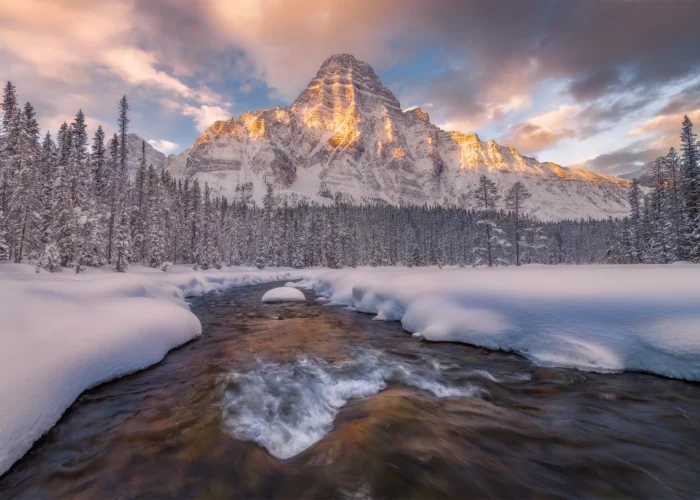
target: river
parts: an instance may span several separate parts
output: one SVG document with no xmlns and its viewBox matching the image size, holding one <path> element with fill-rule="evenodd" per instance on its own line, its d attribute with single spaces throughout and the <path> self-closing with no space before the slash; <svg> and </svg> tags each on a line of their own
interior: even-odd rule
<svg viewBox="0 0 700 500">
<path fill-rule="evenodd" d="M 0 480 L 0 498 L 202 498 L 440 498 L 579 497 L 692 498 L 700 492 L 700 385 L 641 373 L 600 374 L 536 366 L 521 356 L 455 344 L 418 342 L 394 322 L 373 321 L 371 316 L 320 303 L 310 291 L 307 303 L 263 305 L 259 298 L 274 285 L 267 284 L 191 299 L 192 309 L 203 323 L 203 336 L 170 353 L 159 365 L 84 392 L 46 436 Z"/>
</svg>

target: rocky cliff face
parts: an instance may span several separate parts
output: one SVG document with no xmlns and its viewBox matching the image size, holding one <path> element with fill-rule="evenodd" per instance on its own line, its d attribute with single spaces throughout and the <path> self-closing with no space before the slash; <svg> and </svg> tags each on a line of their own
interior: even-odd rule
<svg viewBox="0 0 700 500">
<path fill-rule="evenodd" d="M 350 55 L 334 55 L 324 62 L 316 76 L 290 107 L 245 112 L 239 118 L 216 122 L 184 153 L 169 158 L 167 168 L 175 175 L 207 182 L 223 194 L 234 197 L 238 186 L 248 185 L 256 199 L 261 197 L 266 183 L 272 183 L 277 190 L 290 196 L 323 201 L 339 193 L 352 203 L 429 204 L 474 206 L 472 191 L 480 174 L 489 175 L 505 192 L 515 181 L 521 180 L 532 193 L 527 209 L 540 219 L 553 220 L 568 218 L 622 216 L 628 212 L 626 197 L 627 181 L 578 169 L 569 169 L 523 156 L 513 148 L 482 140 L 475 134 L 443 131 L 431 123 L 428 115 L 419 108 L 404 112 L 394 94 L 384 86 L 372 68 Z"/>
</svg>

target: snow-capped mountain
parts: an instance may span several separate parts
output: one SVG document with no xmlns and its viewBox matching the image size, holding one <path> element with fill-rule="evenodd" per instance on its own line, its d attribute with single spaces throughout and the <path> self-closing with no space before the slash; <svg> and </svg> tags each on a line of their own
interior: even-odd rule
<svg viewBox="0 0 700 500">
<path fill-rule="evenodd" d="M 533 194 L 526 204 L 530 213 L 544 220 L 587 217 L 600 218 L 628 214 L 626 191 L 629 181 L 578 169 L 569 168 L 523 156 L 516 149 L 480 139 L 477 135 L 444 131 L 430 122 L 428 114 L 419 108 L 403 111 L 393 92 L 384 86 L 370 65 L 346 54 L 332 56 L 323 63 L 316 76 L 290 107 L 248 111 L 236 119 L 215 122 L 189 149 L 168 159 L 167 167 L 173 175 L 198 179 L 231 198 L 244 186 L 257 199 L 261 198 L 265 183 L 271 183 L 278 192 L 325 202 L 339 193 L 348 201 L 358 203 L 379 201 L 394 204 L 429 204 L 474 206 L 473 189 L 479 176 L 485 174 L 495 181 L 503 192 L 520 179 Z"/>
<path fill-rule="evenodd" d="M 621 178 L 626 179 L 630 181 L 636 179 L 639 185 L 645 187 L 652 187 L 653 183 L 653 174 L 651 165 L 646 165 L 640 169 L 618 176 Z"/>
<path fill-rule="evenodd" d="M 134 133 L 127 133 L 127 152 L 126 167 L 129 177 L 134 179 L 138 170 L 142 154 L 142 145 L 145 141 L 146 161 L 147 165 L 153 165 L 158 171 L 166 166 L 168 159 L 165 154 L 157 150 L 141 137 Z"/>
</svg>

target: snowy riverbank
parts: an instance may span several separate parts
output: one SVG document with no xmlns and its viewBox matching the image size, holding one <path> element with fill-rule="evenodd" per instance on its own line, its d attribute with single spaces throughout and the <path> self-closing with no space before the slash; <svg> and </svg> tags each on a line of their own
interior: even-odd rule
<svg viewBox="0 0 700 500">
<path fill-rule="evenodd" d="M 235 287 L 310 276 L 316 271 L 284 269 L 226 268 L 220 270 L 194 271 L 188 266 L 176 266 L 167 272 L 136 266 L 124 275 L 107 269 L 91 269 L 79 276 L 67 269 L 62 273 L 36 273 L 33 265 L 0 264 L 0 402 L 0 475 L 31 448 L 32 444 L 54 425 L 63 413 L 84 390 L 101 383 L 147 367 L 160 361 L 168 351 L 201 334 L 201 323 L 190 311 L 185 298 Z"/>
<path fill-rule="evenodd" d="M 669 265 L 607 266 L 527 266 L 519 268 L 444 268 L 367 268 L 326 272 L 306 284 L 335 303 L 345 304 L 363 312 L 376 314 L 376 319 L 400 321 L 405 329 L 426 340 L 459 342 L 520 353 L 538 364 L 605 372 L 628 370 L 644 371 L 681 379 L 700 380 L 700 265 L 673 264 Z"/>
<path fill-rule="evenodd" d="M 634 266 L 528 266 L 520 268 L 363 268 L 332 271 L 312 270 L 233 268 L 197 272 L 186 266 L 176 266 L 167 273 L 137 266 L 124 275 L 94 268 L 79 276 L 67 271 L 59 274 L 35 273 L 33 265 L 1 264 L 0 269 L 0 399 L 4 404 L 0 416 L 0 474 L 4 473 L 39 437 L 52 427 L 83 390 L 159 362 L 167 352 L 201 334 L 200 322 L 190 311 L 184 298 L 234 287 L 283 280 L 305 278 L 294 286 L 310 286 L 333 302 L 378 315 L 377 319 L 401 321 L 405 329 L 428 340 L 464 342 L 489 348 L 519 352 L 538 364 L 601 371 L 641 370 L 677 378 L 700 380 L 700 266 L 689 264 Z"/>
</svg>

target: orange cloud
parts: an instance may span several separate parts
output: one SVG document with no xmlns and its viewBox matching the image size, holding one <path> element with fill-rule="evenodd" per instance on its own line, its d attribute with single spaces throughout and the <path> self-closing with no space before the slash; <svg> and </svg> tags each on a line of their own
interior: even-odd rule
<svg viewBox="0 0 700 500">
<path fill-rule="evenodd" d="M 554 145 L 563 139 L 576 137 L 576 133 L 573 126 L 579 107 L 572 105 L 561 105 L 556 109 L 533 117 L 523 123 L 514 126 L 504 140 L 505 143 L 514 146 L 524 152 L 530 154 Z"/>
</svg>

